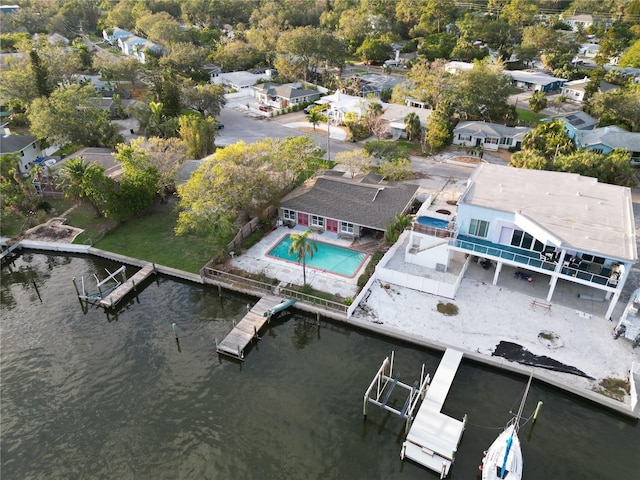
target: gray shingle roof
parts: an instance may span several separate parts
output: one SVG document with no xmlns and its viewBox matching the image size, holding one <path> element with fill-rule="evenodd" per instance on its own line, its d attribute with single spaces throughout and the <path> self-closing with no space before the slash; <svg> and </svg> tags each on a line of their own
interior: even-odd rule
<svg viewBox="0 0 640 480">
<path fill-rule="evenodd" d="M 511 137 L 515 138 L 524 136 L 532 128 L 520 126 L 514 127 L 480 121 L 464 121 L 457 124 L 454 130 L 454 134 L 465 134 L 472 135 L 475 137 L 485 137 L 494 138 Z"/>
<path fill-rule="evenodd" d="M 396 214 L 403 213 L 412 201 L 419 187 L 415 185 L 402 184 L 394 182 L 378 183 L 373 181 L 372 176 L 362 176 L 352 179 L 348 178 L 323 175 L 309 179 L 303 185 L 286 196 L 281 202 L 280 207 L 347 222 L 383 231 L 394 218 Z"/>
<path fill-rule="evenodd" d="M 29 135 L 5 135 L 0 138 L 0 154 L 19 152 L 23 149 L 38 140 L 36 137 Z"/>
</svg>

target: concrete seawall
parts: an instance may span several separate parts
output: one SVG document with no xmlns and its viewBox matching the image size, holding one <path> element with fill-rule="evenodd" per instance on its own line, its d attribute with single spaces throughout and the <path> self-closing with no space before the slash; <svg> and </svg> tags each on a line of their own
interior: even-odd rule
<svg viewBox="0 0 640 480">
<path fill-rule="evenodd" d="M 450 345 L 440 342 L 433 342 L 423 338 L 416 338 L 403 332 L 366 321 L 354 318 L 347 318 L 346 314 L 325 309 L 298 301 L 294 307 L 302 311 L 327 318 L 366 331 L 405 342 L 422 347 L 442 352 L 449 348 L 462 350 L 466 359 L 498 369 L 504 370 L 528 377 L 531 373 L 531 367 L 512 362 L 500 357 L 493 357 L 462 349 L 458 346 Z M 62 243 L 29 241 L 23 241 L 11 250 L 16 254 L 22 249 L 56 253 L 87 254 L 111 260 L 120 263 L 140 267 L 148 262 L 87 246 Z M 547 373 L 539 368 L 534 370 L 534 376 L 537 380 L 590 401 L 614 411 L 622 415 L 636 419 L 640 419 L 640 405 L 633 411 L 628 405 L 592 391 L 570 385 Z M 228 290 L 254 297 L 262 297 L 266 292 L 222 282 L 214 282 L 204 278 L 199 275 L 159 265 L 155 265 L 156 272 L 174 278 L 198 284 L 217 285 Z"/>
</svg>

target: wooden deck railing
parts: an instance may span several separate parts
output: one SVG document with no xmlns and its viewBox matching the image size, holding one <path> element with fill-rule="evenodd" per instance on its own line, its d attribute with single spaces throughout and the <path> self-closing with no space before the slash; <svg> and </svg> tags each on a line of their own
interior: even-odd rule
<svg viewBox="0 0 640 480">
<path fill-rule="evenodd" d="M 251 288 L 272 293 L 277 285 L 260 281 L 218 270 L 206 266 L 201 270 L 204 277 L 215 281 L 217 280 L 232 285 L 237 285 L 239 284 Z"/>
<path fill-rule="evenodd" d="M 294 298 L 302 302 L 323 307 L 328 310 L 336 311 L 346 313 L 348 309 L 348 305 L 319 297 L 294 290 L 287 288 L 280 288 L 279 293 L 282 296 L 290 298 Z"/>
</svg>

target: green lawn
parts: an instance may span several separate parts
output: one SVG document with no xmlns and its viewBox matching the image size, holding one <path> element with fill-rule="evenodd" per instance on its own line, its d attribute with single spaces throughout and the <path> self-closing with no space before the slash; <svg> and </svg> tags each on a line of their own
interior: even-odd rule
<svg viewBox="0 0 640 480">
<path fill-rule="evenodd" d="M 530 126 L 536 126 L 542 118 L 547 118 L 547 115 L 540 113 L 535 113 L 529 110 L 521 109 L 517 109 L 518 121 L 522 123 L 526 124 Z"/>
<path fill-rule="evenodd" d="M 191 236 L 176 237 L 174 232 L 177 216 L 174 210 L 174 202 L 162 205 L 156 205 L 151 212 L 141 217 L 126 222 L 110 232 L 94 245 L 97 248 L 155 263 L 193 273 L 197 273 L 206 263 L 221 252 L 224 247 L 214 239 Z M 222 242 L 226 245 L 227 239 Z"/>
</svg>

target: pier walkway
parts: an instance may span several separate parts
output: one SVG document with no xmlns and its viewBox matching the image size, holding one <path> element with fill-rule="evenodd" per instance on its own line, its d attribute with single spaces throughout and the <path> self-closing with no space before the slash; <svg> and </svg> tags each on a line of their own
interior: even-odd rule
<svg viewBox="0 0 640 480">
<path fill-rule="evenodd" d="M 151 274 L 155 272 L 155 266 L 149 262 L 140 270 L 129 279 L 120 285 L 109 294 L 100 300 L 99 305 L 105 308 L 115 308 L 121 300 L 132 291 L 136 289 L 138 285 L 148 278 Z"/>
<path fill-rule="evenodd" d="M 275 308 L 281 303 L 281 299 L 270 295 L 266 295 L 256 303 L 245 316 L 221 342 L 217 344 L 217 352 L 226 355 L 242 360 L 244 359 L 244 350 L 258 334 L 261 328 L 270 320 Z"/>
<path fill-rule="evenodd" d="M 430 384 L 425 397 L 413 422 L 402 448 L 401 459 L 407 458 L 440 474 L 442 478 L 446 477 L 453 462 L 466 424 L 466 417 L 461 421 L 440 413 L 462 358 L 463 353 L 452 349 L 447 349 Z"/>
</svg>

